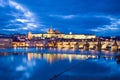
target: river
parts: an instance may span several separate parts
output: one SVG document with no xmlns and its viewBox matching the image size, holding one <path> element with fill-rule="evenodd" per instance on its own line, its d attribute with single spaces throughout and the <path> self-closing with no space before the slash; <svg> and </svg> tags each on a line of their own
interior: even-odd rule
<svg viewBox="0 0 120 80">
<path fill-rule="evenodd" d="M 5 49 L 0 49 L 0 80 L 120 80 L 120 75 L 119 77 L 120 71 L 120 53 L 116 52 L 104 51 L 97 51 L 93 50 L 87 51 L 82 50 L 66 49 L 47 48 L 9 48 Z"/>
</svg>

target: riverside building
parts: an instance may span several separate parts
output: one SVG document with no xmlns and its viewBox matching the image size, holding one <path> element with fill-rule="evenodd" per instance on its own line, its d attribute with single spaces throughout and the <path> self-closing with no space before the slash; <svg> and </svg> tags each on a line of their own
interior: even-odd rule
<svg viewBox="0 0 120 80">
<path fill-rule="evenodd" d="M 12 38 L 8 37 L 3 36 L 5 37 L 1 36 L 3 37 L 1 37 L 0 35 L 0 48 L 8 48 L 12 47 Z"/>
</svg>

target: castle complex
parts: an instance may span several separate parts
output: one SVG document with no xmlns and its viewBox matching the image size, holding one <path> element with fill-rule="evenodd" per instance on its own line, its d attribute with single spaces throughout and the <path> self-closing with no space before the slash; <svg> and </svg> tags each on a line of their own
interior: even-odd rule
<svg viewBox="0 0 120 80">
<path fill-rule="evenodd" d="M 43 38 L 57 38 L 70 39 L 92 39 L 96 38 L 96 35 L 92 35 L 78 34 L 73 34 L 70 32 L 69 34 L 65 34 L 58 32 L 60 31 L 55 30 L 54 31 L 51 27 L 46 34 L 32 34 L 30 31 L 28 34 L 28 39 L 31 39 L 36 37 Z"/>
</svg>

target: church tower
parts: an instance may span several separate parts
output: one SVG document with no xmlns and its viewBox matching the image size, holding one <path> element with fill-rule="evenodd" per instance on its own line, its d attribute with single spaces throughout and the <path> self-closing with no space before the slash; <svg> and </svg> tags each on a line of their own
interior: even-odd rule
<svg viewBox="0 0 120 80">
<path fill-rule="evenodd" d="M 50 27 L 47 33 L 49 34 L 53 34 L 54 32 L 54 30 L 52 29 L 52 25 L 51 28 Z"/>
<path fill-rule="evenodd" d="M 30 32 L 28 32 L 28 39 L 32 39 L 32 33 Z"/>
</svg>

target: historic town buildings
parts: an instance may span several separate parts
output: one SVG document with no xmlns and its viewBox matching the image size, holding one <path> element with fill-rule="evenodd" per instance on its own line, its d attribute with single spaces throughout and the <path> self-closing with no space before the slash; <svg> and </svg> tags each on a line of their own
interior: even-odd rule
<svg viewBox="0 0 120 80">
<path fill-rule="evenodd" d="M 116 51 L 120 50 L 120 38 L 119 40 L 111 38 L 107 38 L 97 37 L 96 35 L 92 35 L 78 34 L 72 34 L 70 31 L 70 34 L 65 34 L 58 32 L 60 31 L 54 30 L 51 28 L 46 32 L 48 33 L 40 34 L 34 34 L 31 32 L 30 32 L 26 35 L 19 35 L 21 34 L 15 35 L 15 34 L 10 37 L 11 38 L 5 37 L 1 37 L 0 40 L 0 47 L 4 48 L 8 47 L 6 48 L 13 47 L 15 48 L 20 47 L 29 47 L 46 48 L 53 48 L 64 49 L 62 48 L 67 49 L 78 49 L 91 50 L 89 49 L 94 50 L 107 50 Z"/>
</svg>

